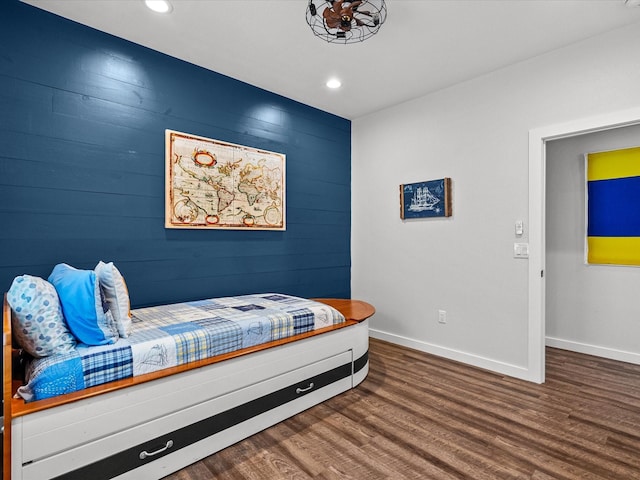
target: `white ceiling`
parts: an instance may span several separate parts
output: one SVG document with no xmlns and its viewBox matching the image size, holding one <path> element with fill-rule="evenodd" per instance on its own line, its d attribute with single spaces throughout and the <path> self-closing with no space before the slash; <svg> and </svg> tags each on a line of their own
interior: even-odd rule
<svg viewBox="0 0 640 480">
<path fill-rule="evenodd" d="M 313 35 L 305 20 L 307 0 L 172 0 L 172 14 L 162 15 L 148 10 L 142 0 L 23 0 L 27 3 L 89 26 L 346 118 L 351 119 L 400 103 L 613 29 L 632 24 L 640 25 L 640 7 L 627 7 L 623 0 L 387 0 L 388 17 L 378 34 L 362 43 L 347 45 L 328 44 Z M 330 76 L 339 76 L 344 86 L 338 91 L 329 90 L 324 84 Z"/>
</svg>

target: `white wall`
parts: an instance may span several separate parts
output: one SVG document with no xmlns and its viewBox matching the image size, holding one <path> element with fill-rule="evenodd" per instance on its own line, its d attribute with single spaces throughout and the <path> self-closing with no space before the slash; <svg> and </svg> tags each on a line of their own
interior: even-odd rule
<svg viewBox="0 0 640 480">
<path fill-rule="evenodd" d="M 603 35 L 353 121 L 352 190 L 352 297 L 370 301 L 378 310 L 371 323 L 372 335 L 527 379 L 528 370 L 528 261 L 513 259 L 514 221 L 525 219 L 524 242 L 528 237 L 528 134 L 530 129 L 640 105 L 640 59 L 636 46 L 640 44 L 640 28 L 636 25 Z M 453 218 L 404 221 L 399 220 L 398 184 L 441 178 L 446 175 L 453 178 Z M 437 324 L 437 309 L 447 310 L 448 324 Z"/>
<path fill-rule="evenodd" d="M 547 343 L 553 346 L 640 363 L 640 268 L 599 265 L 586 265 L 584 260 L 585 212 L 585 153 L 640 146 L 640 125 L 636 125 L 548 142 L 546 152 L 546 317 Z"/>
</svg>

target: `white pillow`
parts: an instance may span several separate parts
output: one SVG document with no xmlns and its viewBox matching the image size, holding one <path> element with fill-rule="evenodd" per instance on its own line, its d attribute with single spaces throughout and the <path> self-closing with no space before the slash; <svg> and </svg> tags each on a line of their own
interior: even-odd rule
<svg viewBox="0 0 640 480">
<path fill-rule="evenodd" d="M 112 262 L 106 263 L 100 261 L 95 268 L 95 272 L 105 299 L 113 316 L 117 326 L 119 336 L 125 338 L 130 335 L 132 322 L 131 323 L 130 301 L 127 287 L 124 279 L 120 272 Z"/>
</svg>

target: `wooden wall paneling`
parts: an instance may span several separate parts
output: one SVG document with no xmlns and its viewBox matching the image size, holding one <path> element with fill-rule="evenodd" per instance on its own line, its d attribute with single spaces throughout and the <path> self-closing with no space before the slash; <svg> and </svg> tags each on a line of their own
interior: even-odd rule
<svg viewBox="0 0 640 480">
<path fill-rule="evenodd" d="M 56 164 L 74 166 L 81 166 L 89 160 L 98 164 L 104 164 L 122 174 L 134 173 L 150 175 L 150 171 L 158 170 L 158 176 L 164 177 L 164 171 L 159 170 L 158 163 L 165 164 L 159 161 L 158 153 L 119 149 L 110 145 L 92 145 L 88 143 L 54 138 L 48 138 L 44 141 L 33 142 L 28 133 L 16 131 L 14 123 L 9 121 L 10 130 L 0 129 L 0 141 L 3 147 L 0 157 L 3 161 L 28 160 L 47 162 L 54 158 Z M 4 182 L 10 179 L 3 179 Z"/>
<path fill-rule="evenodd" d="M 92 268 L 99 260 L 114 261 L 125 274 L 135 306 L 230 294 L 277 290 L 307 296 L 350 296 L 350 122 L 286 98 L 66 20 L 13 0 L 3 3 L 0 19 L 0 105 L 0 139 L 4 147 L 0 155 L 0 218 L 7 227 L 0 236 L 7 247 L 1 254 L 0 283 L 6 291 L 15 275 L 29 273 L 46 277 L 57 262 L 68 262 L 79 268 Z M 168 128 L 287 154 L 287 232 L 173 231 L 164 230 L 164 130 Z"/>
<path fill-rule="evenodd" d="M 350 217 L 350 211 L 340 212 L 321 210 L 311 210 L 292 207 L 287 209 L 287 223 L 291 222 L 296 223 L 310 223 L 328 225 L 332 225 L 336 224 L 341 225 L 346 223 Z"/>
<path fill-rule="evenodd" d="M 5 170 L 7 174 L 7 184 L 13 184 L 32 189 L 37 188 L 48 190 L 58 190 L 68 192 L 75 192 L 128 195 L 136 198 L 141 197 L 153 197 L 163 200 L 164 195 L 158 196 L 159 190 L 158 185 L 164 181 L 163 176 L 133 173 L 119 173 L 109 168 L 108 164 L 95 163 L 90 159 L 86 159 L 84 166 L 77 166 L 54 164 L 44 158 L 36 160 L 8 161 Z M 42 197 L 32 190 L 30 191 L 36 199 Z"/>
<path fill-rule="evenodd" d="M 43 176 L 30 175 L 40 179 L 45 185 L 39 186 L 30 186 L 25 183 L 15 185 L 15 177 L 9 177 L 0 192 L 0 204 L 11 205 L 12 211 L 18 214 L 36 212 L 47 215 L 55 215 L 62 211 L 66 215 L 78 216 L 91 215 L 102 217 L 162 218 L 161 211 L 154 215 L 152 213 L 162 197 L 154 196 L 138 195 L 134 197 L 123 192 L 113 191 L 109 192 L 107 188 L 92 187 L 99 191 L 65 190 L 55 190 L 56 204 L 44 203 L 42 199 L 51 193 L 52 187 L 46 185 L 46 172 Z M 34 172 L 39 170 L 34 168 Z"/>
</svg>

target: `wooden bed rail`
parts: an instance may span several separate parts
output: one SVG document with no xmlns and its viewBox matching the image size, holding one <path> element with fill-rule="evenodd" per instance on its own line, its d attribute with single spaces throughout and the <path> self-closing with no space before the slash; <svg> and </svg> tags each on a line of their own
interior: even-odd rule
<svg viewBox="0 0 640 480">
<path fill-rule="evenodd" d="M 3 373 L 3 465 L 3 479 L 7 480 L 11 480 L 11 403 L 13 386 L 12 371 L 12 343 L 11 320 L 11 311 L 6 298 L 5 293 L 3 304 Z"/>
<path fill-rule="evenodd" d="M 328 298 L 313 298 L 312 300 L 326 304 L 336 309 L 344 316 L 347 321 L 361 322 L 372 316 L 375 312 L 375 308 L 370 304 L 360 300 Z"/>
</svg>

